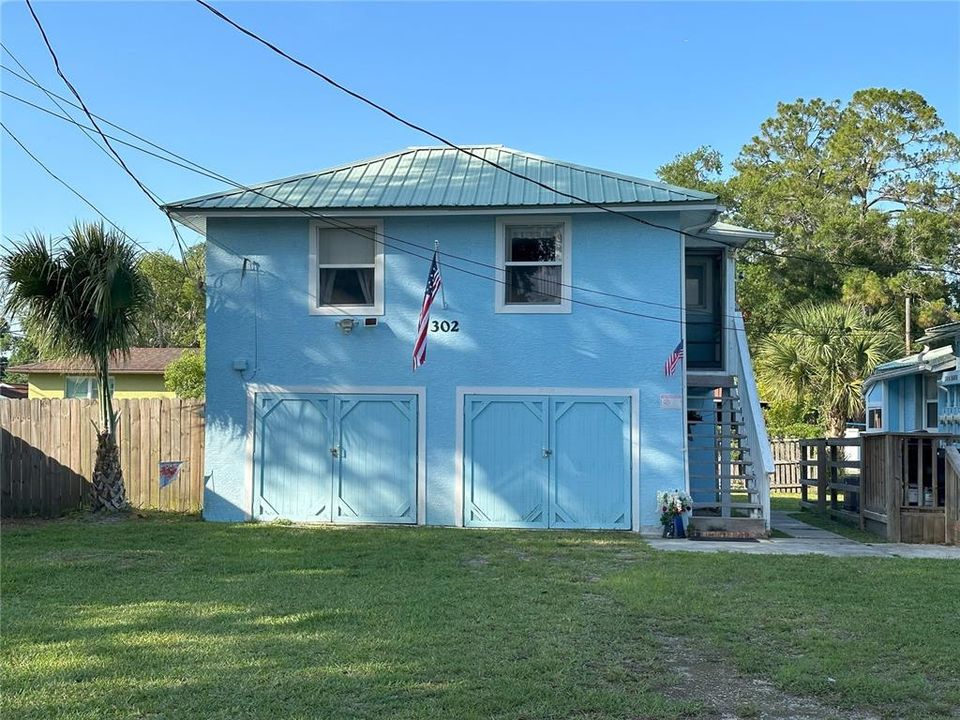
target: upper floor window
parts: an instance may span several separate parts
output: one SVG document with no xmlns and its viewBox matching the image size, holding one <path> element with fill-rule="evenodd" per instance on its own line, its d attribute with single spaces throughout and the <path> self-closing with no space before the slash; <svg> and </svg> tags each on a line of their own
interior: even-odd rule
<svg viewBox="0 0 960 720">
<path fill-rule="evenodd" d="M 884 387 L 882 382 L 877 382 L 868 390 L 866 398 L 867 403 L 866 418 L 866 426 L 867 430 L 883 430 L 883 413 Z"/>
<path fill-rule="evenodd" d="M 314 314 L 356 314 L 383 315 L 383 277 L 384 265 L 381 222 L 345 220 L 337 226 L 322 222 L 311 224 L 310 281 L 310 311 Z"/>
<path fill-rule="evenodd" d="M 517 221 L 502 219 L 497 223 L 497 252 L 498 282 L 496 286 L 496 312 L 570 313 L 571 246 L 570 221 L 565 218 L 535 218 Z"/>
</svg>

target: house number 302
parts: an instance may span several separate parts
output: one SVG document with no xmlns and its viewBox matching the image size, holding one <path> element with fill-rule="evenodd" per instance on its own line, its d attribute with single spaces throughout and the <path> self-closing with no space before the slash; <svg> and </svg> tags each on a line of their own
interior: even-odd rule
<svg viewBox="0 0 960 720">
<path fill-rule="evenodd" d="M 431 326 L 431 332 L 459 332 L 459 321 L 447 321 L 445 320 L 441 321 L 433 320 Z"/>
</svg>

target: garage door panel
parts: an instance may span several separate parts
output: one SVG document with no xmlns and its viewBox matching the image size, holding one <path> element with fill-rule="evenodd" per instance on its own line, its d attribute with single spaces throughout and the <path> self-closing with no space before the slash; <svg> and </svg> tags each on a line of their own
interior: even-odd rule
<svg viewBox="0 0 960 720">
<path fill-rule="evenodd" d="M 551 398 L 552 437 L 551 496 L 550 527 L 618 529 L 630 527 L 630 431 L 628 398 Z"/>
<path fill-rule="evenodd" d="M 631 525 L 631 426 L 630 399 L 626 397 L 591 396 L 518 396 L 477 395 L 465 397 L 464 474 L 465 490 L 464 521 L 467 526 L 630 529 Z"/>
<path fill-rule="evenodd" d="M 258 399 L 257 435 L 255 440 L 257 460 L 255 471 L 254 515 L 263 519 L 280 518 L 295 520 L 326 521 L 330 519 L 330 492 L 332 476 L 332 458 L 329 452 L 332 438 L 331 417 L 332 401 L 324 397 L 262 397 Z"/>
<path fill-rule="evenodd" d="M 543 452 L 547 446 L 546 401 L 542 398 L 514 398 L 499 396 L 472 396 L 466 400 L 465 439 L 466 472 L 465 523 L 469 526 L 512 527 L 547 527 L 547 476 L 548 464 Z"/>
<path fill-rule="evenodd" d="M 353 395 L 339 397 L 337 401 L 339 424 L 339 462 L 334 499 L 334 520 L 338 522 L 371 522 L 416 523 L 416 398 L 412 396 L 395 396 Z"/>
</svg>

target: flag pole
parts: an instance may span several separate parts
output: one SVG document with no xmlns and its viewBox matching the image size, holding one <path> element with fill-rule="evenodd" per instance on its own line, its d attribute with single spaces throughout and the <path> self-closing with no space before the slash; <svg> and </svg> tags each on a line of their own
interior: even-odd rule
<svg viewBox="0 0 960 720">
<path fill-rule="evenodd" d="M 447 309 L 447 303 L 445 297 L 445 290 L 443 285 L 441 282 L 440 290 L 441 296 L 441 300 L 443 309 Z M 437 258 L 438 272 L 441 268 L 441 265 L 439 257 L 439 241 L 435 239 L 435 253 Z"/>
</svg>

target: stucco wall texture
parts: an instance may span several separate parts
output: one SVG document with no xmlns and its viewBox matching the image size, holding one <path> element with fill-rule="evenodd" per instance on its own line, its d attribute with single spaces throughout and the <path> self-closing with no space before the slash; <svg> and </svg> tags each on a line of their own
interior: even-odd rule
<svg viewBox="0 0 960 720">
<path fill-rule="evenodd" d="M 231 522 L 248 518 L 252 470 L 248 461 L 248 383 L 284 388 L 385 386 L 426 389 L 426 500 L 426 523 L 451 526 L 455 519 L 456 455 L 456 387 L 603 388 L 630 388 L 639 390 L 640 525 L 657 525 L 656 490 L 683 486 L 683 444 L 685 425 L 680 409 L 661 407 L 661 394 L 681 395 L 683 368 L 665 378 L 662 364 L 681 338 L 681 274 L 683 245 L 681 235 L 601 213 L 571 214 L 572 285 L 667 305 L 662 307 L 575 290 L 570 314 L 496 314 L 494 269 L 442 257 L 446 308 L 437 300 L 431 318 L 459 322 L 459 333 L 430 333 L 427 364 L 415 373 L 410 369 L 414 335 L 434 241 L 446 252 L 495 266 L 496 216 L 384 216 L 384 233 L 430 249 L 419 250 L 387 238 L 385 252 L 385 311 L 375 328 L 356 327 L 348 336 L 335 327 L 336 317 L 309 314 L 309 218 L 208 218 L 207 407 L 205 518 Z M 676 228 L 680 219 L 669 213 L 657 213 L 656 222 Z M 619 308 L 645 317 L 581 305 L 576 300 Z M 247 371 L 233 370 L 235 360 L 247 360 Z M 259 263 L 259 272 L 250 263 L 243 269 L 243 257 Z M 454 264 L 486 278 L 456 271 Z"/>
</svg>

